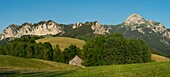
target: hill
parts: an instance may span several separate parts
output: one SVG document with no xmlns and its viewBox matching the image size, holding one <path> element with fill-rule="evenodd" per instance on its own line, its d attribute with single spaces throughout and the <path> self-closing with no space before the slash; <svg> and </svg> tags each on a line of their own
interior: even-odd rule
<svg viewBox="0 0 170 77">
<path fill-rule="evenodd" d="M 169 71 L 170 69 L 169 64 L 170 66 L 170 61 L 165 61 L 167 62 L 153 62 L 149 63 L 135 64 L 119 65 L 114 65 L 102 66 L 92 67 L 88 67 L 83 69 L 73 70 L 65 70 L 53 72 L 47 72 L 33 73 L 17 74 L 9 75 L 12 76 L 20 76 L 35 77 L 39 76 L 48 77 L 169 77 L 170 75 L 170 71 Z"/>
<path fill-rule="evenodd" d="M 85 41 L 73 38 L 65 37 L 48 37 L 44 38 L 36 40 L 36 42 L 40 43 L 39 42 L 45 43 L 43 42 L 49 42 L 53 47 L 54 48 L 58 43 L 59 45 L 61 50 L 65 50 L 63 49 L 69 46 L 69 45 L 73 44 L 79 47 L 80 48 L 82 48 L 85 43 Z"/>
<path fill-rule="evenodd" d="M 27 72 L 25 73 L 30 72 L 35 72 L 54 71 L 64 70 L 77 69 L 78 67 L 71 66 L 63 63 L 54 62 L 45 60 L 35 59 L 29 59 L 17 57 L 5 55 L 0 55 L 0 76 L 2 72 L 3 73 L 18 73 Z"/>
<path fill-rule="evenodd" d="M 138 76 L 143 77 L 148 77 L 152 76 L 157 77 L 166 77 L 170 76 L 170 69 L 169 64 L 170 66 L 170 61 L 160 62 L 143 63 L 139 64 L 135 64 L 119 65 L 112 65 L 104 66 L 90 67 L 84 68 L 82 69 L 78 67 L 72 66 L 66 64 L 55 62 L 45 60 L 35 59 L 28 59 L 11 56 L 4 55 L 0 55 L 0 76 L 20 76 L 35 77 L 40 76 L 61 77 L 91 77 L 95 76 L 100 77 L 134 77 Z M 161 56 L 156 55 L 152 54 L 152 56 L 160 58 Z"/>
</svg>

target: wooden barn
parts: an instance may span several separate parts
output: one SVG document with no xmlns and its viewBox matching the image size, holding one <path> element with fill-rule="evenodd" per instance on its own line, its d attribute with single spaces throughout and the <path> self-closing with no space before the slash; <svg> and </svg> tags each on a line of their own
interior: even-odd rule
<svg viewBox="0 0 170 77">
<path fill-rule="evenodd" d="M 72 65 L 78 66 L 82 66 L 81 63 L 83 62 L 81 58 L 80 58 L 76 55 L 73 59 L 69 61 L 69 64 Z"/>
</svg>

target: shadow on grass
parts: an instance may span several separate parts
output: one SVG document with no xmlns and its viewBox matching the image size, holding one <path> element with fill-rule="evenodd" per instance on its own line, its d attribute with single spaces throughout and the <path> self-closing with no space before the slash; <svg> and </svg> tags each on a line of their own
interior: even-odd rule
<svg viewBox="0 0 170 77">
<path fill-rule="evenodd" d="M 68 71 L 63 71 L 49 72 L 42 72 L 30 74 L 26 73 L 21 75 L 21 76 L 34 77 L 32 76 L 38 77 L 36 76 L 41 77 L 59 77 L 63 75 L 69 74 L 75 72 L 77 70 L 66 70 Z"/>
<path fill-rule="evenodd" d="M 4 77 L 9 76 L 13 76 L 11 77 L 20 76 L 33 77 L 58 77 L 68 74 L 75 72 L 77 70 L 65 70 L 67 71 L 63 71 L 49 72 L 39 72 L 25 73 L 20 73 L 17 71 L 10 71 L 2 73 L 0 71 L 0 77 L 2 76 L 6 76 Z"/>
<path fill-rule="evenodd" d="M 5 76 L 17 74 L 20 72 L 18 71 L 12 71 L 14 70 L 8 71 L 1 71 L 0 69 L 0 77 L 3 76 Z"/>
</svg>

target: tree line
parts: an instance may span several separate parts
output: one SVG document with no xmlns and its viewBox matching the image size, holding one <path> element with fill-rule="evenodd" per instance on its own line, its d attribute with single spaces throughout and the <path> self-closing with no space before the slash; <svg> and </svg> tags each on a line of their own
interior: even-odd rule
<svg viewBox="0 0 170 77">
<path fill-rule="evenodd" d="M 151 61 L 151 52 L 149 47 L 148 46 L 143 40 L 139 39 L 127 39 L 121 35 L 116 33 L 113 34 L 105 36 L 101 35 L 95 36 L 95 39 L 91 41 L 88 42 L 84 45 L 82 50 L 75 45 L 71 45 L 66 48 L 62 51 L 60 50 L 59 45 L 55 45 L 57 46 L 53 48 L 51 44 L 47 42 L 43 43 L 36 43 L 34 40 L 38 38 L 29 37 L 16 39 L 5 44 L 0 44 L 0 54 L 3 55 L 9 55 L 27 58 L 36 58 L 41 59 L 54 61 L 58 62 L 69 63 L 70 60 L 76 55 L 80 56 L 83 60 L 83 65 L 88 66 L 110 65 L 115 64 L 125 64 L 138 63 L 142 63 Z"/>
<path fill-rule="evenodd" d="M 0 55 L 8 55 L 20 57 L 29 58 L 35 58 L 47 60 L 60 62 L 67 63 L 76 55 L 81 55 L 81 53 L 80 48 L 79 48 L 75 45 L 71 45 L 68 47 L 63 50 L 65 51 L 61 51 L 58 44 L 57 46 L 56 44 L 56 46 L 53 50 L 52 46 L 49 42 L 41 43 L 42 42 L 38 43 L 35 42 L 35 38 L 29 37 L 25 38 L 16 39 L 5 44 L 1 44 L 0 47 Z"/>
</svg>

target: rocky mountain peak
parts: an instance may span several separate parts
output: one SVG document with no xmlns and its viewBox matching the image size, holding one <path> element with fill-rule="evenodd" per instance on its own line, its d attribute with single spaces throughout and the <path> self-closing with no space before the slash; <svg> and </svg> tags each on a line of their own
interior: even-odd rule
<svg viewBox="0 0 170 77">
<path fill-rule="evenodd" d="M 140 24 L 141 24 L 145 23 L 145 19 L 143 18 L 139 15 L 135 13 L 132 14 L 123 22 L 127 25 Z"/>
</svg>

